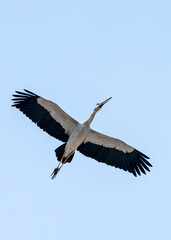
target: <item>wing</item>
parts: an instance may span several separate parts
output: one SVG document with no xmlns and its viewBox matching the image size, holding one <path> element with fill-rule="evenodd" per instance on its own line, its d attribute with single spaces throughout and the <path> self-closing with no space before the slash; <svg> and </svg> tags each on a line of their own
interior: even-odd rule
<svg viewBox="0 0 171 240">
<path fill-rule="evenodd" d="M 50 135 L 64 142 L 66 142 L 68 139 L 71 133 L 77 124 L 78 122 L 72 118 L 62 110 L 59 106 L 54 103 L 43 98 L 27 90 L 23 90 L 26 92 L 20 92 L 16 91 L 17 95 L 12 95 L 16 98 L 12 99 L 15 102 L 12 106 L 17 108 L 22 112 L 28 117 L 42 129 Z"/>
<path fill-rule="evenodd" d="M 152 165 L 145 159 L 149 159 L 149 157 L 148 157 L 142 153 L 118 139 L 112 138 L 97 132 L 91 129 L 87 137 L 81 145 L 79 146 L 77 150 L 81 152 L 83 154 L 88 157 L 90 157 L 98 161 L 98 162 L 102 162 L 115 167 L 118 168 L 122 169 L 131 173 L 133 173 L 134 176 L 141 175 L 141 172 L 145 174 L 146 174 L 145 170 L 150 171 L 148 167 L 148 166 L 152 167 Z"/>
</svg>

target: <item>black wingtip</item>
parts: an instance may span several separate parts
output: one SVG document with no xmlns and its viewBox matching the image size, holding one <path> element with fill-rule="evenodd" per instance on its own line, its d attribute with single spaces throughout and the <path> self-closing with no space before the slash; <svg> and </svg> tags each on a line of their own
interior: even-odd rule
<svg viewBox="0 0 171 240">
<path fill-rule="evenodd" d="M 136 171 L 132 172 L 132 173 L 136 178 L 137 176 L 138 175 L 134 172 Z"/>
<path fill-rule="evenodd" d="M 148 159 L 150 159 L 150 157 L 149 157 L 136 149 L 134 150 L 138 151 L 136 152 L 145 158 Z"/>
<path fill-rule="evenodd" d="M 15 91 L 16 94 L 11 95 L 16 98 L 14 99 L 12 99 L 12 101 L 19 100 L 26 100 L 26 98 L 29 98 L 34 97 L 39 98 L 40 96 L 28 90 L 24 89 L 23 88 L 23 92 L 19 91 Z"/>
<path fill-rule="evenodd" d="M 32 95 L 36 96 L 38 95 L 28 90 L 24 89 L 23 88 L 24 91 Z"/>
</svg>

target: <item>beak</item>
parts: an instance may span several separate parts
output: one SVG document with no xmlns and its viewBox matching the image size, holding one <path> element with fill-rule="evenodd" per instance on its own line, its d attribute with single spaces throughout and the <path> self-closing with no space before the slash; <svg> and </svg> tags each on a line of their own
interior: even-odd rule
<svg viewBox="0 0 171 240">
<path fill-rule="evenodd" d="M 113 97 L 111 97 L 107 99 L 101 103 L 99 105 L 100 108 L 112 98 Z"/>
</svg>

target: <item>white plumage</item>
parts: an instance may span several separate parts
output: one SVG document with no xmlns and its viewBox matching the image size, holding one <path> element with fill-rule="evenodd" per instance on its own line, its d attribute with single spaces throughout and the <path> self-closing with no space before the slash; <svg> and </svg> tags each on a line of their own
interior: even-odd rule
<svg viewBox="0 0 171 240">
<path fill-rule="evenodd" d="M 13 106 L 17 108 L 21 111 L 34 122 L 42 129 L 52 136 L 66 143 L 58 147 L 55 151 L 59 163 L 57 167 L 52 174 L 52 178 L 54 178 L 61 168 L 66 162 L 71 162 L 72 159 L 76 150 L 80 151 L 83 154 L 96 160 L 121 169 L 128 171 L 136 176 L 141 174 L 141 172 L 145 174 L 145 170 L 150 171 L 148 167 L 153 166 L 146 160 L 150 158 L 142 153 L 118 139 L 110 137 L 95 131 L 90 128 L 90 125 L 94 118 L 96 114 L 101 108 L 104 104 L 108 102 L 111 98 L 108 99 L 101 103 L 96 104 L 95 108 L 90 116 L 86 121 L 82 122 L 78 122 L 62 110 L 59 106 L 54 103 L 39 96 L 27 90 L 24 92 L 20 92 L 16 91 L 17 94 L 13 95 L 16 98 L 12 99 L 14 102 Z"/>
</svg>

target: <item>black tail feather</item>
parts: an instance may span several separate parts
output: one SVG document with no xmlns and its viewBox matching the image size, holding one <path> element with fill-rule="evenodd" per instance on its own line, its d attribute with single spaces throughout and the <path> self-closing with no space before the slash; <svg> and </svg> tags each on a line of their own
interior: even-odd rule
<svg viewBox="0 0 171 240">
<path fill-rule="evenodd" d="M 55 150 L 56 156 L 58 160 L 59 161 L 60 161 L 63 155 L 65 149 L 66 143 L 65 143 L 60 146 Z"/>
<path fill-rule="evenodd" d="M 64 153 L 65 148 L 66 144 L 65 142 L 64 144 L 63 144 L 60 146 L 55 150 L 56 156 L 58 160 L 59 161 L 60 161 Z M 67 160 L 68 164 L 69 163 L 72 161 L 74 154 L 74 152 Z M 62 162 L 64 162 L 66 158 L 65 159 L 64 157 Z"/>
</svg>

